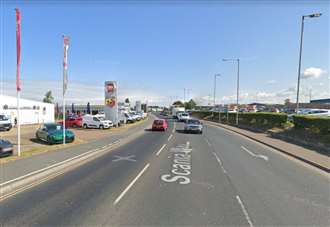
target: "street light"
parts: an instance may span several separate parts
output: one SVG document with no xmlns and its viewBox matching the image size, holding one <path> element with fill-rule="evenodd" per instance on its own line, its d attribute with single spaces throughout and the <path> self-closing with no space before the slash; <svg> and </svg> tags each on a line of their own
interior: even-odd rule
<svg viewBox="0 0 330 227">
<path fill-rule="evenodd" d="M 214 94 L 213 94 L 214 96 L 213 99 L 214 97 L 213 102 L 214 109 L 215 111 L 216 96 L 216 78 L 221 76 L 221 74 L 217 73 L 219 74 L 215 74 L 214 77 Z M 212 113 L 212 119 L 214 119 L 214 110 Z M 219 116 L 219 120 L 220 122 L 220 118 Z"/>
<path fill-rule="evenodd" d="M 296 107 L 296 111 L 297 115 L 299 111 L 299 96 L 300 88 L 301 70 L 301 64 L 302 52 L 303 38 L 304 26 L 304 22 L 305 18 L 314 18 L 319 17 L 323 14 L 319 13 L 316 13 L 308 15 L 304 15 L 302 16 L 301 29 L 300 46 L 299 56 L 298 73 L 297 90 Z"/>
<path fill-rule="evenodd" d="M 240 68 L 240 59 L 238 58 L 236 59 L 222 59 L 222 61 L 233 61 L 235 62 L 236 60 L 237 64 L 237 104 L 236 102 L 237 106 L 236 122 L 236 125 L 238 125 L 239 117 L 238 113 L 239 115 L 239 86 L 240 74 L 239 76 Z"/>
</svg>

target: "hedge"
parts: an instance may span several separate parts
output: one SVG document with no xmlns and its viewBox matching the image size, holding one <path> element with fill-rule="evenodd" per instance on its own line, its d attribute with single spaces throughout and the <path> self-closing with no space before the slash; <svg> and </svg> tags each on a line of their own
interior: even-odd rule
<svg viewBox="0 0 330 227">
<path fill-rule="evenodd" d="M 270 113 L 259 112 L 255 113 L 239 113 L 239 124 L 242 125 L 252 126 L 263 127 L 269 128 L 279 126 L 287 122 L 287 114 L 279 113 Z M 231 124 L 235 124 L 236 122 L 236 113 L 220 113 L 222 122 L 226 122 Z M 212 112 L 195 112 L 191 115 L 202 119 L 208 116 L 212 116 Z M 219 120 L 219 114 L 218 112 L 214 112 L 214 120 Z"/>
<path fill-rule="evenodd" d="M 326 117 L 307 116 L 299 115 L 294 115 L 293 117 L 294 127 L 297 129 L 303 129 L 312 131 L 313 133 L 326 135 L 329 134 L 330 134 L 330 118 Z"/>
</svg>

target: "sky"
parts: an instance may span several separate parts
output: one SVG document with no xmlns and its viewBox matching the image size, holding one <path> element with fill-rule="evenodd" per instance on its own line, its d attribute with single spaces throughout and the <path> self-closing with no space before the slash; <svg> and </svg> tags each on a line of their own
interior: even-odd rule
<svg viewBox="0 0 330 227">
<path fill-rule="evenodd" d="M 304 0 L 254 1 L 250 0 L 218 1 L 109 1 L 104 0 L 88 1 L 71 0 L 67 1 L 15 1 L 1 0 L 1 87 L 1 95 L 15 95 L 16 51 L 15 26 L 15 7 L 19 8 L 22 16 L 21 29 L 21 62 L 22 98 L 41 100 L 48 89 L 52 91 L 57 102 L 62 100 L 62 84 L 63 34 L 68 35 L 70 39 L 68 58 L 68 69 L 69 83 L 66 97 L 67 101 L 79 104 L 90 102 L 96 104 L 103 103 L 103 85 L 106 80 L 118 80 L 119 100 L 129 97 L 131 101 L 141 100 L 156 105 L 167 105 L 177 99 L 184 100 L 184 89 L 186 89 L 185 100 L 192 98 L 202 105 L 213 103 L 214 74 L 222 74 L 217 78 L 216 103 L 234 103 L 236 99 L 236 79 L 237 67 L 235 62 L 222 62 L 222 58 L 240 58 L 240 103 L 258 102 L 275 103 L 283 103 L 287 97 L 295 102 L 296 95 L 298 59 L 300 36 L 301 16 L 321 11 L 322 16 L 318 18 L 307 18 L 305 22 L 302 60 L 301 101 L 308 102 L 311 94 L 312 99 L 330 98 L 329 57 L 329 0 L 311 1 Z"/>
</svg>

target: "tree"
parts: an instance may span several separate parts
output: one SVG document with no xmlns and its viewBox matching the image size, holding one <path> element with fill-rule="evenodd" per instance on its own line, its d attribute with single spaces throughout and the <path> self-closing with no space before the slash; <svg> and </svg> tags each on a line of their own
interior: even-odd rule
<svg viewBox="0 0 330 227">
<path fill-rule="evenodd" d="M 54 99 L 53 95 L 52 97 L 52 93 L 49 89 L 49 91 L 47 91 L 44 98 L 43 97 L 43 102 L 46 103 L 53 103 Z"/>
<path fill-rule="evenodd" d="M 125 103 L 130 103 L 129 98 L 126 98 L 125 101 Z"/>
<path fill-rule="evenodd" d="M 176 101 L 171 105 L 179 107 L 184 107 L 184 103 L 178 100 L 179 101 Z"/>
<path fill-rule="evenodd" d="M 186 109 L 194 109 L 195 108 L 197 104 L 196 103 L 192 98 L 191 100 L 188 101 L 190 102 L 185 102 L 184 106 L 185 106 Z"/>
</svg>

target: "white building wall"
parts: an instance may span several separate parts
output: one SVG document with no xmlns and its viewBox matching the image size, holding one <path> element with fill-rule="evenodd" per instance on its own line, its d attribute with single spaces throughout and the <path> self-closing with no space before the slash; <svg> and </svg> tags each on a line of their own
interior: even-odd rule
<svg viewBox="0 0 330 227">
<path fill-rule="evenodd" d="M 30 100 L 24 99 L 20 99 L 20 118 L 21 124 L 33 124 L 53 122 L 55 121 L 54 112 L 54 104 L 45 103 L 37 101 Z M 0 114 L 4 114 L 11 118 L 12 123 L 14 123 L 14 120 L 17 116 L 17 101 L 16 97 L 0 95 Z"/>
</svg>

